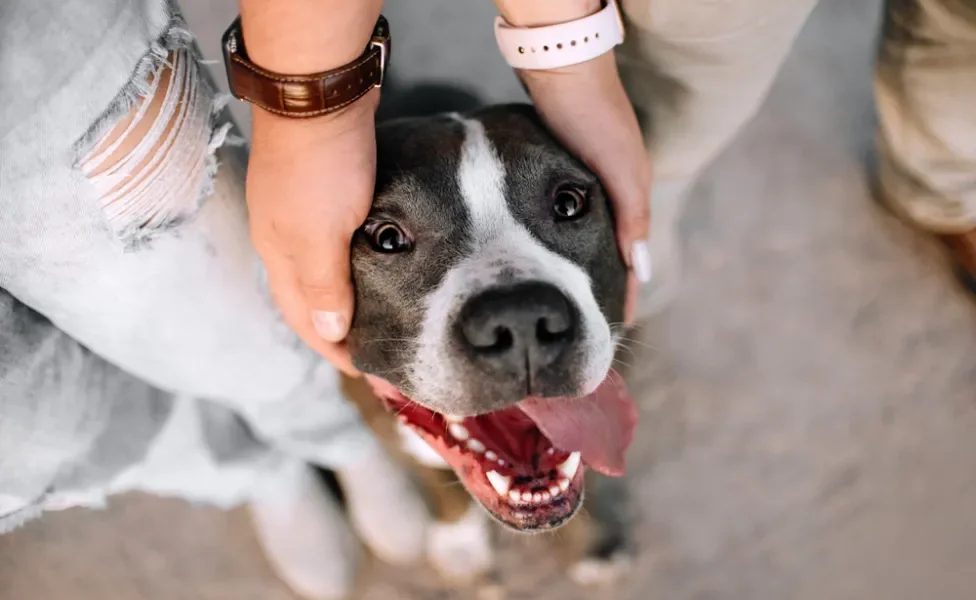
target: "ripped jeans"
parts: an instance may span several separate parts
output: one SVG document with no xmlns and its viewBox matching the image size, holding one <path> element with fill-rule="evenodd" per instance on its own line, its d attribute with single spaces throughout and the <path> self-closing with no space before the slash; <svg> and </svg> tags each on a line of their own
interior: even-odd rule
<svg viewBox="0 0 976 600">
<path fill-rule="evenodd" d="M 301 343 L 281 320 L 266 289 L 260 262 L 250 243 L 244 192 L 244 152 L 225 143 L 231 126 L 212 85 L 196 62 L 184 23 L 167 0 L 101 0 L 94 2 L 11 0 L 0 20 L 0 534 L 46 509 L 99 504 L 106 494 L 135 490 L 230 506 L 246 500 L 259 475 L 289 459 L 337 468 L 374 450 L 376 442 L 341 394 L 335 370 Z"/>
</svg>

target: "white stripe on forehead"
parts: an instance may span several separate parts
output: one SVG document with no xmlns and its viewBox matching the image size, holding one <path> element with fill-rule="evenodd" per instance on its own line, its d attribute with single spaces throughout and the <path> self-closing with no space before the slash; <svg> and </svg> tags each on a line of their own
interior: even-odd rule
<svg viewBox="0 0 976 600">
<path fill-rule="evenodd" d="M 472 243 L 463 259 L 449 269 L 440 283 L 429 295 L 418 341 L 417 357 L 410 368 L 416 401 L 434 398 L 450 398 L 468 383 L 455 379 L 453 348 L 449 332 L 453 321 L 466 301 L 478 294 L 497 285 L 511 284 L 510 276 L 522 281 L 542 281 L 552 284 L 573 300 L 581 314 L 586 359 L 582 374 L 593 390 L 605 377 L 613 356 L 613 345 L 609 326 L 593 295 L 589 275 L 578 265 L 545 247 L 511 211 L 507 199 L 506 168 L 487 136 L 482 122 L 454 115 L 466 130 L 456 177 L 470 221 L 468 235 Z"/>
<path fill-rule="evenodd" d="M 465 134 L 457 176 L 460 190 L 472 224 L 471 233 L 477 242 L 485 242 L 499 233 L 502 229 L 515 224 L 506 199 L 506 172 L 504 164 L 498 156 L 486 134 L 484 126 L 480 121 L 456 117 L 465 127 Z"/>
</svg>

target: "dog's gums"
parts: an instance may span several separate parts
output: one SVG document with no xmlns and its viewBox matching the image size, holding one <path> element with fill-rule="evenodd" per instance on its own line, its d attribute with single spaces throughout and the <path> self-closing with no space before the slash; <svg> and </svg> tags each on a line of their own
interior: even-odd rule
<svg viewBox="0 0 976 600">
<path fill-rule="evenodd" d="M 497 520 L 514 529 L 525 532 L 553 529 L 568 521 L 580 507 L 583 499 L 584 466 L 585 456 L 579 450 L 559 448 L 543 433 L 531 416 L 518 405 L 476 416 L 458 417 L 440 414 L 410 400 L 384 381 L 370 377 L 371 386 L 388 410 L 394 413 L 402 424 L 416 432 L 456 473 L 465 487 Z M 609 384 L 601 389 L 616 388 L 620 383 L 608 378 Z M 586 424 L 596 430 L 601 425 L 597 422 Z M 607 473 L 606 466 L 597 467 Z"/>
<path fill-rule="evenodd" d="M 528 417 L 516 407 L 473 417 L 449 417 L 436 413 L 408 400 L 388 397 L 384 400 L 400 421 L 418 433 L 455 471 L 467 489 L 499 521 L 520 531 L 535 531 L 557 527 L 573 516 L 581 503 L 583 494 L 583 472 L 580 452 L 568 452 L 555 448 Z"/>
</svg>

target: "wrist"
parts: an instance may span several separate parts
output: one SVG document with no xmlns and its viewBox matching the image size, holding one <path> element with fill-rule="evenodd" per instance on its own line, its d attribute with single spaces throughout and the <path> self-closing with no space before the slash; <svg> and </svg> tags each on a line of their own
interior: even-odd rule
<svg viewBox="0 0 976 600">
<path fill-rule="evenodd" d="M 588 87 L 597 89 L 602 88 L 609 83 L 614 83 L 619 80 L 619 73 L 614 52 L 611 50 L 603 54 L 587 61 L 568 66 L 548 69 L 515 69 L 516 74 L 531 93 L 540 88 L 557 85 L 581 85 L 577 81 Z"/>
<path fill-rule="evenodd" d="M 252 144 L 269 149 L 281 149 L 284 157 L 291 156 L 303 149 L 346 136 L 350 132 L 366 127 L 375 127 L 374 118 L 381 94 L 377 87 L 355 102 L 339 110 L 315 117 L 302 119 L 297 119 L 272 113 L 257 106 L 252 106 Z"/>
<path fill-rule="evenodd" d="M 598 0 L 496 0 L 496 5 L 501 15 L 513 27 L 536 27 L 552 25 L 569 22 L 589 16 L 601 10 L 603 2 Z"/>
<path fill-rule="evenodd" d="M 348 64 L 362 54 L 369 40 L 380 13 L 382 0 L 244 0 L 240 0 L 241 25 L 247 45 L 249 58 L 257 65 L 272 72 L 297 75 L 323 72 Z"/>
</svg>

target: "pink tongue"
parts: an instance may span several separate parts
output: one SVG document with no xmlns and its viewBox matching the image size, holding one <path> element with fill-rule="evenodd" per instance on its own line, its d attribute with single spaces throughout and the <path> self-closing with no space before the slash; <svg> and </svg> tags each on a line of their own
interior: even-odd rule
<svg viewBox="0 0 976 600">
<path fill-rule="evenodd" d="M 593 394 L 582 398 L 529 398 L 519 403 L 519 408 L 529 416 L 556 447 L 566 451 L 579 451 L 588 466 L 606 475 L 615 476 L 623 475 L 626 469 L 625 453 L 632 440 L 638 417 L 637 407 L 626 391 L 623 380 L 612 370 L 609 375 Z"/>
</svg>

